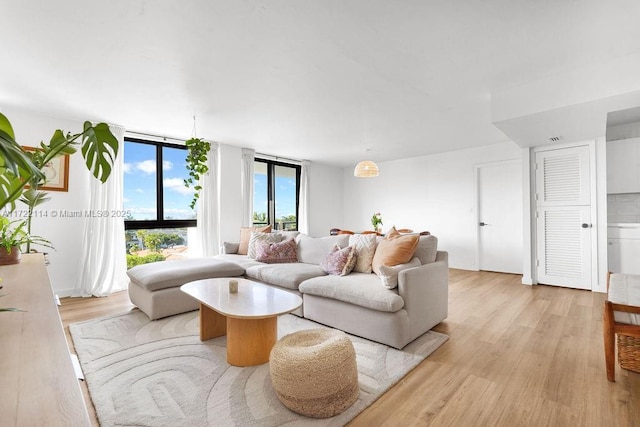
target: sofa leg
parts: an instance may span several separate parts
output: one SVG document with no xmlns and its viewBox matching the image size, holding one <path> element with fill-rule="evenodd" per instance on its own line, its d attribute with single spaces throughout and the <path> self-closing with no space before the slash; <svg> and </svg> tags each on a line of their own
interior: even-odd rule
<svg viewBox="0 0 640 427">
<path fill-rule="evenodd" d="M 607 379 L 612 382 L 615 382 L 615 336 L 614 327 L 613 310 L 610 301 L 604 301 L 603 310 L 603 334 L 604 342 L 605 360 Z"/>
</svg>

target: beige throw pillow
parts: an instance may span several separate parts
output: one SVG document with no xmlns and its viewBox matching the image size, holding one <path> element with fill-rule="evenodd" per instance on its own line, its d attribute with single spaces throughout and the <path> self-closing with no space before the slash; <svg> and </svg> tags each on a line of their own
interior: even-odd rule
<svg viewBox="0 0 640 427">
<path fill-rule="evenodd" d="M 349 246 L 353 246 L 355 248 L 356 258 L 356 263 L 353 271 L 368 274 L 372 272 L 372 264 L 377 244 L 375 234 L 354 234 L 349 236 Z"/>
<path fill-rule="evenodd" d="M 372 264 L 373 273 L 380 275 L 380 266 L 394 266 L 400 264 L 408 263 L 413 257 L 417 245 L 419 241 L 419 235 L 400 235 L 393 227 L 387 234 L 384 239 L 379 242 L 375 252 Z"/>
</svg>

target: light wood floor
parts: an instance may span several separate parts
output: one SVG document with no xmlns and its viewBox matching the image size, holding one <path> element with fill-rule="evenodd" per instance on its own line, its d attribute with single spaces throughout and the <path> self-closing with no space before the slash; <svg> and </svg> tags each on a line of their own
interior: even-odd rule
<svg viewBox="0 0 640 427">
<path fill-rule="evenodd" d="M 450 270 L 449 317 L 434 329 L 449 335 L 448 341 L 375 403 L 352 421 L 351 426 L 410 425 L 453 426 L 640 426 L 640 375 L 616 366 L 616 383 L 608 382 L 605 375 L 601 317 L 604 294 L 546 286 L 526 286 L 520 284 L 521 276 L 496 273 Z M 69 323 L 125 312 L 132 309 L 126 291 L 106 298 L 62 299 L 61 315 L 66 331 Z M 88 402 L 90 414 L 97 426 L 93 409 Z M 86 400 L 90 402 L 84 385 Z"/>
</svg>

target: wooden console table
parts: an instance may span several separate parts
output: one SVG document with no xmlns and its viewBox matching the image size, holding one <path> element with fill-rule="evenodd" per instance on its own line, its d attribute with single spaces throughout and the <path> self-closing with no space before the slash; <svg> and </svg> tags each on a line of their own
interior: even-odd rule
<svg viewBox="0 0 640 427">
<path fill-rule="evenodd" d="M 0 414 L 2 426 L 90 426 L 90 422 L 79 383 L 74 371 L 62 325 L 42 254 L 22 255 L 22 263 L 0 267 L 1 288 L 0 307 L 19 307 L 25 312 L 0 312 Z"/>
</svg>

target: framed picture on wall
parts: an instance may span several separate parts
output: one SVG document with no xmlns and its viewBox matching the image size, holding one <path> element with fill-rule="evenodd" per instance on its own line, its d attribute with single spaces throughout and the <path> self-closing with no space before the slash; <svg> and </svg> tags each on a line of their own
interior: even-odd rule
<svg viewBox="0 0 640 427">
<path fill-rule="evenodd" d="M 43 172 L 46 178 L 45 184 L 39 187 L 39 189 L 49 191 L 61 191 L 68 192 L 69 166 L 69 155 L 65 154 L 57 157 L 48 162 L 42 169 Z M 22 146 L 27 151 L 33 151 L 37 150 L 37 147 Z"/>
</svg>

